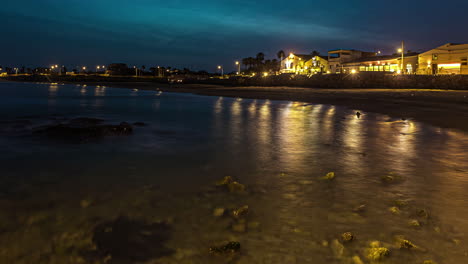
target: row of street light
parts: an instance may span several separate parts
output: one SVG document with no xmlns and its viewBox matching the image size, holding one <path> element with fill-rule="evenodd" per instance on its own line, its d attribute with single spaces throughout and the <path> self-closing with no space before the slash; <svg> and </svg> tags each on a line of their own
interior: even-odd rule
<svg viewBox="0 0 468 264">
<path fill-rule="evenodd" d="M 239 75 L 241 73 L 240 68 L 241 65 L 239 61 L 235 61 L 235 64 L 237 68 L 237 70 L 236 74 Z M 221 76 L 225 75 L 224 74 L 224 69 L 222 65 L 220 65 L 216 68 L 221 71 Z"/>
</svg>

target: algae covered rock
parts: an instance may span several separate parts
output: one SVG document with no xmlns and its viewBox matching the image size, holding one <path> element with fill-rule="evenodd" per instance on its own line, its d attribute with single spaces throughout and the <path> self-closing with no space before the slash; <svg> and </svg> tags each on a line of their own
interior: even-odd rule
<svg viewBox="0 0 468 264">
<path fill-rule="evenodd" d="M 420 210 L 419 210 L 417 214 L 419 216 L 417 217 L 425 218 L 425 219 L 429 218 L 429 212 L 427 210 L 423 209 L 422 209 Z"/>
<path fill-rule="evenodd" d="M 233 180 L 231 176 L 226 176 L 221 180 L 216 183 L 216 185 L 220 187 L 224 187 L 232 193 L 240 193 L 245 191 L 245 186 L 236 181 Z"/>
<path fill-rule="evenodd" d="M 411 219 L 408 223 L 409 226 L 417 228 L 421 227 L 421 225 L 419 221 L 415 219 Z"/>
<path fill-rule="evenodd" d="M 343 242 L 349 242 L 353 241 L 355 237 L 354 236 L 351 232 L 346 232 L 342 234 L 341 237 L 341 238 Z"/>
<path fill-rule="evenodd" d="M 402 239 L 400 240 L 399 240 L 398 244 L 401 250 L 402 249 L 410 249 L 417 248 L 417 246 L 415 245 L 410 241 L 406 239 Z"/>
<path fill-rule="evenodd" d="M 344 248 L 343 244 L 342 244 L 336 239 L 334 239 L 331 243 L 331 249 L 335 257 L 340 258 L 343 256 L 344 252 Z"/>
<path fill-rule="evenodd" d="M 232 216 L 237 219 L 239 219 L 245 217 L 249 212 L 249 206 L 247 205 L 245 205 L 237 209 L 232 211 Z"/>
<path fill-rule="evenodd" d="M 233 182 L 233 180 L 231 176 L 225 176 L 224 178 L 216 183 L 217 186 L 226 186 L 231 183 Z"/>
<path fill-rule="evenodd" d="M 213 216 L 218 217 L 220 217 L 224 215 L 225 213 L 225 209 L 223 208 L 215 208 L 213 212 Z"/>
<path fill-rule="evenodd" d="M 391 172 L 390 173 L 381 177 L 381 181 L 386 184 L 391 184 L 398 183 L 404 180 L 404 177 L 398 174 Z"/>
<path fill-rule="evenodd" d="M 319 179 L 329 181 L 331 180 L 334 180 L 335 178 L 335 174 L 334 172 L 330 172 L 328 173 L 324 176 Z"/>
<path fill-rule="evenodd" d="M 245 187 L 244 185 L 239 183 L 235 181 L 227 185 L 228 187 L 229 192 L 234 193 L 240 193 L 245 191 Z"/>
<path fill-rule="evenodd" d="M 240 243 L 235 241 L 231 241 L 221 246 L 214 246 L 209 248 L 210 253 L 221 254 L 226 254 L 235 253 L 239 252 L 241 248 L 241 244 Z"/>
<path fill-rule="evenodd" d="M 366 258 L 372 261 L 379 261 L 383 259 L 389 255 L 390 254 L 390 250 L 387 248 L 380 245 L 382 244 L 378 241 L 374 241 L 370 243 L 370 247 L 366 250 Z"/>
<path fill-rule="evenodd" d="M 402 213 L 401 212 L 399 208 L 397 207 L 390 207 L 389 210 L 392 214 L 398 215 Z"/>
<path fill-rule="evenodd" d="M 364 263 L 359 256 L 355 255 L 357 256 L 353 256 L 352 259 L 352 263 L 355 264 L 364 264 Z"/>
</svg>

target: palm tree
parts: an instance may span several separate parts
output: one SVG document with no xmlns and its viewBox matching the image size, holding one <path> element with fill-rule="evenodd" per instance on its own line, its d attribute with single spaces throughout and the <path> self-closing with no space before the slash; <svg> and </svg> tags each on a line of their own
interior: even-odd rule
<svg viewBox="0 0 468 264">
<path fill-rule="evenodd" d="M 265 54 L 261 52 L 259 52 L 256 56 L 257 65 L 258 65 L 262 64 L 265 58 Z"/>
<path fill-rule="evenodd" d="M 281 50 L 277 52 L 277 56 L 279 60 L 280 58 L 280 61 L 284 60 L 282 59 L 285 58 L 285 52 L 282 50 Z"/>
<path fill-rule="evenodd" d="M 311 55 L 314 56 L 318 56 L 321 54 L 317 51 L 315 50 L 311 52 Z"/>
</svg>

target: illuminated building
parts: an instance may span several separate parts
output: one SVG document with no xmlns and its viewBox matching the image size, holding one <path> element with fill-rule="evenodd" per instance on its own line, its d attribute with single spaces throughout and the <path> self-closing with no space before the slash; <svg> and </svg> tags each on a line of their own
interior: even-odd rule
<svg viewBox="0 0 468 264">
<path fill-rule="evenodd" d="M 324 73 L 328 67 L 328 62 L 326 56 L 313 55 L 295 54 L 291 53 L 291 54 L 281 61 L 281 73 L 304 74 L 306 75 L 320 73 Z"/>
<path fill-rule="evenodd" d="M 397 73 L 400 69 L 401 60 L 401 56 L 397 54 L 392 55 L 386 55 L 367 57 L 360 58 L 352 60 L 348 62 L 342 63 L 341 70 L 345 73 L 350 73 L 354 70 L 357 72 L 376 72 L 393 73 Z M 406 53 L 405 56 L 404 62 L 406 66 L 406 74 L 415 74 L 418 64 L 418 53 Z"/>
<path fill-rule="evenodd" d="M 357 50 L 349 49 L 339 49 L 335 50 L 332 50 L 328 52 L 328 71 L 331 73 L 340 73 L 344 71 L 343 64 L 348 62 L 362 58 L 375 56 L 377 54 L 374 52 L 366 52 Z"/>
<path fill-rule="evenodd" d="M 423 53 L 419 54 L 418 61 L 419 65 L 418 74 L 468 74 L 468 44 L 455 44 L 449 43 L 436 48 Z"/>
</svg>

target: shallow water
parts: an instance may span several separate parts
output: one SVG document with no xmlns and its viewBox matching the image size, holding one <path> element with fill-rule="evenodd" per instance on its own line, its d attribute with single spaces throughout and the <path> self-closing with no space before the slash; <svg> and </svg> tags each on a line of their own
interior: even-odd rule
<svg viewBox="0 0 468 264">
<path fill-rule="evenodd" d="M 328 105 L 313 105 L 296 102 L 240 99 L 74 85 L 0 83 L 0 258 L 0 263 L 317 263 L 356 263 L 351 258 L 357 256 L 365 263 L 371 263 L 367 255 L 370 241 L 378 241 L 391 252 L 381 263 L 421 263 L 426 259 L 439 263 L 468 263 L 468 191 L 468 135 L 458 131 L 433 127 L 416 121 L 368 113 L 356 118 L 356 110 Z M 171 228 L 168 240 L 161 241 L 171 254 L 142 256 L 138 261 L 110 254 L 96 256 L 93 237 L 96 227 L 112 221 L 122 216 L 138 223 L 163 223 Z M 134 128 L 134 135 L 107 137 L 101 140 L 78 144 L 40 137 L 30 132 L 37 127 L 76 117 L 103 118 L 107 124 L 146 122 L 147 126 Z M 234 209 L 248 204 L 247 229 L 243 232 L 234 231 L 232 226 L 243 222 L 229 216 L 213 217 L 214 208 Z M 215 187 L 215 183 L 228 175 L 245 185 L 246 192 L 234 193 Z M 223 255 L 210 254 L 209 247 L 237 240 L 241 245 L 240 253 Z M 419 248 L 409 250 L 399 249 L 396 236 L 404 236 Z M 348 243 L 340 241 L 343 232 L 353 232 L 355 239 Z M 330 181 L 320 179 L 329 172 L 335 172 L 336 178 Z M 416 227 L 409 223 L 416 219 L 421 225 Z M 365 204 L 365 210 L 353 210 Z"/>
</svg>

